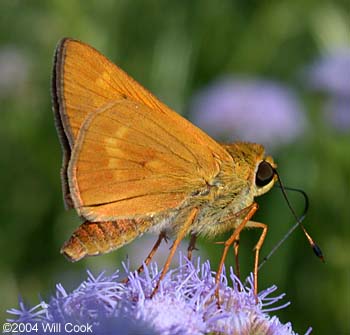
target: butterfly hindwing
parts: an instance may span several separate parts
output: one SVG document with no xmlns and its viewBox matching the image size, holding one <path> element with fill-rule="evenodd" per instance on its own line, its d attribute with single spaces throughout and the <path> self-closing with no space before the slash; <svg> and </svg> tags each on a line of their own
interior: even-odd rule
<svg viewBox="0 0 350 335">
<path fill-rule="evenodd" d="M 206 180 L 217 174 L 219 167 L 212 163 L 212 152 L 210 148 L 201 146 L 196 139 L 196 133 L 202 133 L 199 129 L 191 125 L 191 130 L 194 135 L 191 142 L 184 141 L 184 136 L 180 136 L 184 129 L 182 123 L 177 123 L 165 114 L 156 113 L 147 106 L 131 100 L 119 100 L 109 104 L 89 116 L 82 126 L 75 145 L 69 167 L 70 188 L 75 206 L 80 214 L 89 220 L 98 221 L 103 221 L 129 217 L 150 215 L 169 209 L 178 207 L 191 193 L 206 186 Z"/>
</svg>

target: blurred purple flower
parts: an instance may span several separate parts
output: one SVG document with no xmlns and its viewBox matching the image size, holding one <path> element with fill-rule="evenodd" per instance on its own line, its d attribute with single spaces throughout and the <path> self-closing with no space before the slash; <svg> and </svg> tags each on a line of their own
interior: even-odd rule
<svg viewBox="0 0 350 335">
<path fill-rule="evenodd" d="M 292 329 L 290 323 L 283 325 L 276 316 L 270 317 L 267 313 L 286 307 L 289 302 L 281 306 L 270 307 L 283 298 L 284 294 L 273 297 L 269 296 L 276 290 L 275 286 L 260 292 L 258 296 L 259 304 L 256 303 L 253 291 L 252 276 L 245 287 L 231 271 L 229 276 L 233 283 L 232 287 L 228 286 L 228 279 L 223 273 L 220 284 L 220 309 L 214 296 L 215 286 L 215 274 L 211 271 L 209 261 L 201 264 L 199 258 L 196 265 L 180 255 L 180 263 L 179 267 L 169 272 L 161 283 L 159 292 L 151 300 L 149 296 L 160 273 L 156 264 L 144 268 L 144 273 L 140 275 L 125 268 L 129 281 L 126 285 L 119 281 L 119 271 L 109 277 L 103 273 L 95 277 L 88 271 L 88 279 L 80 284 L 79 288 L 68 294 L 59 283 L 56 288 L 56 294 L 47 304 L 43 301 L 38 305 L 29 309 L 20 301 L 20 309 L 12 309 L 7 311 L 15 317 L 8 322 L 27 322 L 39 324 L 37 334 L 45 334 L 41 326 L 47 324 L 62 324 L 61 334 L 65 334 L 64 325 L 68 323 L 75 325 L 87 324 L 92 325 L 93 334 L 149 334 L 176 335 L 205 334 L 211 332 L 219 332 L 223 334 L 229 334 L 290 335 L 295 334 Z"/>
<path fill-rule="evenodd" d="M 350 127 L 350 95 L 347 97 L 330 97 L 326 102 L 324 109 L 325 115 L 327 119 L 337 130 L 346 132 Z"/>
<path fill-rule="evenodd" d="M 225 77 L 216 81 L 206 88 L 205 88 L 194 96 L 190 109 L 193 120 L 197 125 L 214 137 L 219 138 L 223 136 L 227 140 L 239 140 L 262 143 L 271 147 L 287 143 L 295 139 L 303 130 L 305 126 L 305 119 L 300 105 L 295 95 L 287 88 L 277 83 L 268 80 L 230 77 Z"/>
<path fill-rule="evenodd" d="M 24 54 L 14 46 L 6 46 L 0 48 L 0 97 L 2 97 L 12 93 L 16 94 L 20 88 L 24 85 L 28 77 L 29 71 L 29 66 L 28 61 Z"/>
<path fill-rule="evenodd" d="M 329 54 L 325 55 L 308 67 L 306 74 L 310 88 L 314 90 L 325 92 L 327 95 L 326 103 L 324 107 L 324 113 L 327 120 L 339 131 L 347 131 L 350 127 L 350 49 L 336 50 Z"/>
<path fill-rule="evenodd" d="M 306 74 L 309 85 L 312 89 L 322 91 L 335 96 L 346 96 L 350 97 L 350 49 L 344 49 L 340 50 L 336 50 L 321 57 L 306 69 Z"/>
</svg>

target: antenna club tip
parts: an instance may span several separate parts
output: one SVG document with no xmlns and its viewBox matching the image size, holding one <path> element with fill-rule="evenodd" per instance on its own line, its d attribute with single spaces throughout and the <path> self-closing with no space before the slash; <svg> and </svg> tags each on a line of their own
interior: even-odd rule
<svg viewBox="0 0 350 335">
<path fill-rule="evenodd" d="M 325 260 L 321 249 L 318 245 L 314 243 L 312 246 L 312 248 L 316 256 L 324 263 L 325 263 Z"/>
<path fill-rule="evenodd" d="M 320 260 L 324 263 L 326 263 L 323 255 L 319 255 L 321 256 L 318 256 Z"/>
</svg>

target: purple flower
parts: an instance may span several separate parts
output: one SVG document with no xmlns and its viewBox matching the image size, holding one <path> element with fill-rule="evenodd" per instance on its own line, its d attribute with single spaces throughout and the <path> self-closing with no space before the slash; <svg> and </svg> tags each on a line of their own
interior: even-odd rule
<svg viewBox="0 0 350 335">
<path fill-rule="evenodd" d="M 243 78 L 225 77 L 216 81 L 195 95 L 190 110 L 192 114 L 194 122 L 200 127 L 214 137 L 220 137 L 224 136 L 226 140 L 240 140 L 261 143 L 270 146 L 276 146 L 292 141 L 302 132 L 305 125 L 305 121 L 300 104 L 292 92 L 280 84 L 268 80 Z"/>
<path fill-rule="evenodd" d="M 350 127 L 350 49 L 336 50 L 323 56 L 308 68 L 307 73 L 308 82 L 310 87 L 315 90 L 325 92 L 327 95 L 326 102 L 323 111 L 327 121 L 334 126 L 334 128 L 340 131 L 347 131 Z"/>
<path fill-rule="evenodd" d="M 195 265 L 180 255 L 180 266 L 168 272 L 160 286 L 159 292 L 151 299 L 149 297 L 159 276 L 157 264 L 153 263 L 148 267 L 144 267 L 144 273 L 140 275 L 124 267 L 130 282 L 125 284 L 119 281 L 120 276 L 118 272 L 108 276 L 102 273 L 95 278 L 89 271 L 87 280 L 71 293 L 67 293 L 59 283 L 56 288 L 56 295 L 47 303 L 43 301 L 38 305 L 32 308 L 28 308 L 20 300 L 19 309 L 12 309 L 8 311 L 13 316 L 8 322 L 28 322 L 39 325 L 36 334 L 44 334 L 43 326 L 61 325 L 60 334 L 66 334 L 65 325 L 90 326 L 94 334 L 153 334 L 174 335 L 206 334 L 210 332 L 220 332 L 224 334 L 295 335 L 290 323 L 282 324 L 275 315 L 271 317 L 267 313 L 286 307 L 289 303 L 273 307 L 285 294 L 271 297 L 271 293 L 277 290 L 275 286 L 260 292 L 257 305 L 253 291 L 252 277 L 248 278 L 247 285 L 243 285 L 230 269 L 230 278 L 232 286 L 227 285 L 229 280 L 223 272 L 219 286 L 220 306 L 219 308 L 214 294 L 215 288 L 215 274 L 211 271 L 209 262 L 201 263 L 199 258 Z"/>
<path fill-rule="evenodd" d="M 350 49 L 336 50 L 322 56 L 306 69 L 309 85 L 312 89 L 322 91 L 335 96 L 346 96 L 350 97 Z"/>
<path fill-rule="evenodd" d="M 0 98 L 5 96 L 15 91 L 18 93 L 19 88 L 23 87 L 28 77 L 29 70 L 29 66 L 28 61 L 24 54 L 14 46 L 6 46 L 0 48 Z"/>
<path fill-rule="evenodd" d="M 330 97 L 326 102 L 324 109 L 325 116 L 328 121 L 339 131 L 346 132 L 350 127 L 350 95 L 347 97 L 340 97 L 342 96 L 334 97 Z"/>
</svg>

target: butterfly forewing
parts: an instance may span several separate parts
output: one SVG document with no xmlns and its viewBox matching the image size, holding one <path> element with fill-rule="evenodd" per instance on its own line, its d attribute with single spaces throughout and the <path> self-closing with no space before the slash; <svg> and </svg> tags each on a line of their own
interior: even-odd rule
<svg viewBox="0 0 350 335">
<path fill-rule="evenodd" d="M 140 102 L 154 109 L 162 110 L 166 107 L 150 93 L 139 84 L 131 78 L 122 70 L 111 62 L 99 52 L 90 46 L 82 42 L 70 39 L 63 39 L 59 44 L 56 51 L 55 78 L 56 82 L 55 87 L 56 93 L 55 93 L 59 111 L 65 132 L 71 146 L 73 145 L 77 136 L 79 129 L 89 113 L 95 111 L 103 105 L 111 101 L 127 97 Z"/>
<path fill-rule="evenodd" d="M 53 80 L 53 92 L 54 108 L 57 126 L 64 152 L 64 159 L 61 174 L 66 207 L 71 207 L 71 197 L 68 187 L 67 163 L 70 159 L 71 151 L 75 144 L 79 131 L 89 115 L 94 113 L 112 101 L 129 99 L 137 102 L 149 108 L 148 125 L 143 130 L 151 133 L 164 143 L 157 144 L 160 153 L 166 146 L 177 161 L 173 162 L 171 167 L 181 165 L 186 170 L 188 164 L 197 164 L 203 174 L 210 178 L 217 169 L 216 162 L 211 155 L 215 154 L 218 159 L 222 161 L 230 159 L 226 151 L 219 146 L 215 141 L 174 112 L 161 102 L 118 67 L 92 47 L 79 41 L 64 38 L 59 44 L 56 50 Z M 162 124 L 165 119 L 167 121 L 162 129 L 149 124 L 155 122 Z M 128 116 L 120 114 L 121 121 L 127 122 Z M 145 123 L 144 119 L 139 115 L 137 122 Z M 144 137 L 143 145 L 148 146 L 148 138 Z M 174 128 L 174 123 L 178 126 L 169 134 L 168 130 Z M 146 147 L 143 153 L 147 155 Z M 140 156 L 142 150 L 138 149 Z M 157 146 L 153 142 L 152 147 Z M 127 154 L 126 148 L 123 153 Z"/>
</svg>

